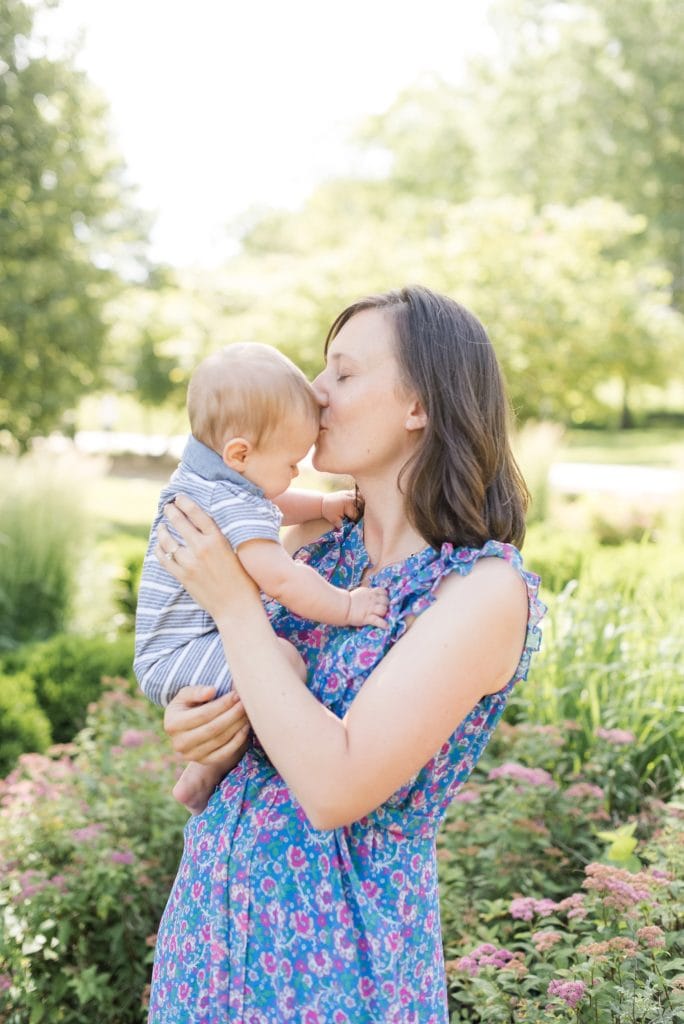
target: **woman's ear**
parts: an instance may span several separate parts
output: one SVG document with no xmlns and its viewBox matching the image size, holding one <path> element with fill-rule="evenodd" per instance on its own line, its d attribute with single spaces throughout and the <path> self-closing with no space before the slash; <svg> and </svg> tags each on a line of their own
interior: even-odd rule
<svg viewBox="0 0 684 1024">
<path fill-rule="evenodd" d="M 419 399 L 416 398 L 412 403 L 408 413 L 405 425 L 406 430 L 412 431 L 413 430 L 423 429 L 426 425 L 427 421 L 427 415 Z"/>
<path fill-rule="evenodd" d="M 248 440 L 242 437 L 236 437 L 228 440 L 225 445 L 221 454 L 224 464 L 235 471 L 242 473 L 246 470 L 246 461 L 253 447 Z"/>
</svg>

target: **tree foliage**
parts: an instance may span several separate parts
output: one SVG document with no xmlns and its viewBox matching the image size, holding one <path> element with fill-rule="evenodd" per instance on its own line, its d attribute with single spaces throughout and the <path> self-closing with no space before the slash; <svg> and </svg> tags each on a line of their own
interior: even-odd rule
<svg viewBox="0 0 684 1024">
<path fill-rule="evenodd" d="M 30 5 L 22 0 L 0 0 L 0 319 L 0 431 L 8 432 L 24 447 L 33 434 L 51 430 L 80 395 L 97 384 L 106 332 L 102 307 L 120 282 L 120 274 L 141 273 L 140 253 L 141 229 L 128 198 L 121 164 L 108 143 L 105 106 L 69 58 L 56 59 L 48 57 L 35 29 L 35 19 L 45 5 Z"/>
</svg>

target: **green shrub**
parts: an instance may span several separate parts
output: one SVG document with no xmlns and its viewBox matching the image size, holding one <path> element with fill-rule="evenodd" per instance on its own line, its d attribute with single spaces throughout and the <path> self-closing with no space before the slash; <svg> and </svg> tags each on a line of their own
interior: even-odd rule
<svg viewBox="0 0 684 1024">
<path fill-rule="evenodd" d="M 84 725 L 88 705 L 100 697 L 102 690 L 102 676 L 123 676 L 132 681 L 133 637 L 128 634 L 113 640 L 97 637 L 84 637 L 73 634 L 62 634 L 42 643 L 26 646 L 7 653 L 0 660 L 0 670 L 6 674 L 18 672 L 28 675 L 33 682 L 37 702 L 51 724 L 53 741 L 68 742 Z"/>
<path fill-rule="evenodd" d="M 525 897 L 516 895 L 502 902 L 499 925 L 490 929 L 487 938 L 477 944 L 471 940 L 458 949 L 452 949 L 447 963 L 452 1024 L 463 1021 L 472 1024 L 547 1024 L 574 1021 L 578 1024 L 609 1024 L 643 1021 L 655 1024 L 675 1024 L 684 1018 L 684 866 L 680 852 L 684 847 L 684 814 L 678 805 L 662 810 L 658 829 L 640 851 L 647 865 L 634 872 L 604 861 L 587 864 L 577 889 L 562 899 L 552 899 L 542 890 Z"/>
<path fill-rule="evenodd" d="M 684 556 L 680 547 L 631 544 L 617 549 L 598 549 L 584 567 L 578 581 L 571 582 L 561 593 L 548 599 L 549 611 L 543 625 L 544 640 L 527 682 L 515 691 L 509 711 L 512 721 L 524 720 L 549 725 L 564 725 L 575 761 L 607 785 L 611 809 L 623 816 L 635 812 L 643 795 L 651 792 L 667 800 L 674 791 L 684 768 L 684 718 L 680 711 L 684 689 L 684 635 L 681 629 L 681 609 L 684 605 Z M 610 775 L 604 779 L 607 746 L 621 747 L 620 763 L 611 755 Z"/>
<path fill-rule="evenodd" d="M 540 575 L 544 590 L 553 593 L 559 593 L 569 582 L 579 579 L 585 565 L 594 553 L 595 545 L 592 539 L 583 534 L 560 532 L 548 523 L 539 523 L 531 526 L 527 533 L 524 548 L 525 568 Z"/>
<path fill-rule="evenodd" d="M 182 846 L 182 826 L 188 815 L 169 795 L 179 767 L 161 731 L 158 709 L 129 694 L 126 680 L 113 680 L 89 716 L 87 726 L 72 745 L 50 749 L 47 756 L 26 754 L 0 789 L 0 1020 L 5 1024 L 93 1024 L 142 1024 L 146 1016 L 144 1004 L 156 929 L 176 870 Z"/>
<path fill-rule="evenodd" d="M 32 678 L 26 673 L 22 672 L 12 676 L 0 675 L 0 776 L 5 775 L 23 751 L 43 751 L 49 746 L 51 739 L 50 723 L 38 704 Z"/>
<path fill-rule="evenodd" d="M 684 902 L 684 806 L 642 799 L 638 815 L 626 828 L 608 815 L 608 792 L 576 765 L 567 730 L 562 727 L 502 723 L 470 781 L 458 793 L 437 839 L 442 928 L 450 987 L 451 1022 L 529 1024 L 574 1020 L 588 1024 L 633 1020 L 629 1013 L 635 1004 L 644 1010 L 637 1019 L 661 1023 L 680 1019 L 668 1016 L 674 975 L 683 980 Z M 605 779 L 620 771 L 624 748 L 608 744 L 604 761 Z M 581 994 L 575 1015 L 562 996 Z"/>
<path fill-rule="evenodd" d="M 3 461 L 3 485 L 0 497 L 0 647 L 7 647 L 50 636 L 66 627 L 74 595 L 80 558 L 83 549 L 85 518 L 78 488 L 72 480 L 69 486 L 51 470 L 48 462 L 28 457 L 18 463 Z"/>
</svg>

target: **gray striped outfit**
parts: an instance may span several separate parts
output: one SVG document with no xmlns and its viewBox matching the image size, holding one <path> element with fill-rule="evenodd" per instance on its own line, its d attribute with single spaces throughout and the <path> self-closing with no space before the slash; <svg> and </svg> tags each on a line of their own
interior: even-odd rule
<svg viewBox="0 0 684 1024">
<path fill-rule="evenodd" d="M 179 465 L 161 494 L 142 570 L 136 616 L 136 635 L 134 668 L 139 684 L 148 698 L 163 707 L 186 685 L 217 685 L 219 695 L 230 689 L 232 679 L 214 621 L 161 565 L 154 554 L 158 528 L 163 518 L 163 507 L 182 492 L 190 497 L 213 518 L 234 549 L 247 540 L 264 539 L 280 543 L 279 530 L 282 518 L 280 510 L 264 496 L 262 489 L 227 467 L 219 455 L 194 438 L 190 436 Z"/>
</svg>

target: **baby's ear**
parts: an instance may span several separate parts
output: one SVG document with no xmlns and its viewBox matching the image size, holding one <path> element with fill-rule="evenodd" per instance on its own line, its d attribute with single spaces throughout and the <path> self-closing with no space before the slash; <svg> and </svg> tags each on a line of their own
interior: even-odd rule
<svg viewBox="0 0 684 1024">
<path fill-rule="evenodd" d="M 246 461 L 252 449 L 251 443 L 246 439 L 242 437 L 236 437 L 228 440 L 225 445 L 221 454 L 225 465 L 229 468 L 241 473 L 245 471 L 246 467 Z"/>
</svg>

